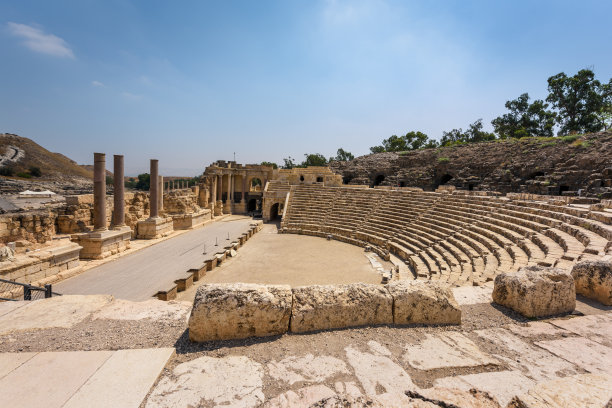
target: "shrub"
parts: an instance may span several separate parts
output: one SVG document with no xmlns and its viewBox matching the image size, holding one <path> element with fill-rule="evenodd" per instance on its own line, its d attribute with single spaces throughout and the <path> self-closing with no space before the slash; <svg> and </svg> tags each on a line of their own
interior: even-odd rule
<svg viewBox="0 0 612 408">
<path fill-rule="evenodd" d="M 27 178 L 32 178 L 32 175 L 30 173 L 24 172 L 20 172 L 16 174 L 18 176 L 16 177 Z"/>
<path fill-rule="evenodd" d="M 450 159 L 447 157 L 439 157 L 438 159 L 438 163 L 442 164 L 446 164 L 450 162 Z"/>
<path fill-rule="evenodd" d="M 566 143 L 570 143 L 574 142 L 578 139 L 578 135 L 568 135 L 566 136 L 562 136 L 561 138 L 562 142 Z"/>
<path fill-rule="evenodd" d="M 39 167 L 38 167 L 33 166 L 29 168 L 29 172 L 32 176 L 37 177 L 41 177 L 42 175 L 42 173 Z"/>
<path fill-rule="evenodd" d="M 5 176 L 10 177 L 14 175 L 14 171 L 12 168 L 8 167 L 2 167 L 4 168 L 0 168 L 0 176 Z"/>
</svg>

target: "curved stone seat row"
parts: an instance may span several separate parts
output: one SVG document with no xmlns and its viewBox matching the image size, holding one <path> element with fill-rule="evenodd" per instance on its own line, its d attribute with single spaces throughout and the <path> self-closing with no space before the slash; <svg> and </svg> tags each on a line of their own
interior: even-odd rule
<svg viewBox="0 0 612 408">
<path fill-rule="evenodd" d="M 575 206 L 560 206 L 542 202 L 518 201 L 502 197 L 375 189 L 356 189 L 310 185 L 292 187 L 286 215 L 282 223 L 281 232 L 302 233 L 337 239 L 359 246 L 372 245 L 380 254 L 393 253 L 409 266 L 415 278 L 438 280 L 456 285 L 479 284 L 493 280 L 498 273 L 515 271 L 524 266 L 535 265 L 568 268 L 580 260 L 597 259 L 612 252 L 612 212 L 598 207 L 596 217 L 586 208 Z"/>
</svg>

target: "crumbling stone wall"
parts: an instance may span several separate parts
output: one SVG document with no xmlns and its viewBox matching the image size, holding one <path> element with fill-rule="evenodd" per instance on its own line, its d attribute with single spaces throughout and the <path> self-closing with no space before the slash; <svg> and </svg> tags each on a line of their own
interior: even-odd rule
<svg viewBox="0 0 612 408">
<path fill-rule="evenodd" d="M 509 192 L 519 192 L 549 195 L 576 194 L 579 189 L 584 194 L 606 198 L 612 197 L 612 132 L 608 131 L 578 137 L 574 140 L 559 138 L 528 138 L 507 140 L 397 153 L 382 153 L 363 156 L 348 162 L 333 162 L 329 165 L 337 173 L 342 175 L 344 184 L 381 185 L 421 187 L 425 190 L 433 191 L 441 185 L 452 185 L 458 188 L 470 190 Z"/>
<path fill-rule="evenodd" d="M 0 216 L 0 242 L 5 243 L 16 241 L 25 240 L 38 243 L 43 243 L 51 239 L 56 233 L 56 214 L 51 211 L 38 211 L 27 213 L 17 213 Z"/>
<path fill-rule="evenodd" d="M 199 200 L 198 194 L 196 194 L 190 189 L 182 189 L 180 190 L 174 190 L 164 194 L 164 200 L 163 211 L 168 214 L 185 214 L 194 213 L 200 211 L 201 209 L 198 202 Z"/>
</svg>

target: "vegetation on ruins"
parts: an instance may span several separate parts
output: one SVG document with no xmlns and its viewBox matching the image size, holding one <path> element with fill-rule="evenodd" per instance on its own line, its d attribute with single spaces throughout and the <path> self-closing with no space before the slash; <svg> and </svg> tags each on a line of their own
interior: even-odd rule
<svg viewBox="0 0 612 408">
<path fill-rule="evenodd" d="M 434 139 L 429 139 L 427 135 L 419 131 L 411 131 L 402 136 L 393 135 L 383 140 L 381 145 L 370 147 L 371 153 L 392 152 L 405 152 L 425 148 L 431 148 L 506 139 L 519 139 L 527 137 L 553 137 L 555 128 L 557 125 L 557 135 L 561 137 L 574 134 L 591 133 L 612 128 L 612 78 L 606 83 L 600 83 L 591 69 L 584 69 L 571 77 L 562 72 L 548 78 L 548 94 L 546 101 L 537 99 L 530 103 L 529 93 L 524 93 L 514 100 L 506 101 L 505 106 L 508 112 L 492 120 L 494 134 L 483 130 L 482 119 L 475 120 L 464 132 L 461 128 L 444 132 L 439 142 Z M 561 139 L 565 143 L 575 143 L 577 147 L 583 144 L 575 139 Z M 546 142 L 550 146 L 556 144 L 557 138 Z"/>
<path fill-rule="evenodd" d="M 281 168 L 285 169 L 300 168 L 304 168 L 310 166 L 326 166 L 329 162 L 334 161 L 350 161 L 354 159 L 354 155 L 350 152 L 347 151 L 342 148 L 339 148 L 335 157 L 330 157 L 328 161 L 322 154 L 318 153 L 310 153 L 304 154 L 305 159 L 302 163 L 298 164 L 295 161 L 291 156 L 283 159 L 284 163 Z"/>
<path fill-rule="evenodd" d="M 330 157 L 329 161 L 335 160 L 336 161 L 349 161 L 354 159 L 354 155 L 350 152 L 346 151 L 342 148 L 339 148 L 335 157 Z"/>
<path fill-rule="evenodd" d="M 267 166 L 271 166 L 274 168 L 272 169 L 277 169 L 278 167 L 279 166 L 275 163 L 270 162 L 266 161 L 264 161 L 260 163 L 262 164 L 260 165 Z"/>
</svg>

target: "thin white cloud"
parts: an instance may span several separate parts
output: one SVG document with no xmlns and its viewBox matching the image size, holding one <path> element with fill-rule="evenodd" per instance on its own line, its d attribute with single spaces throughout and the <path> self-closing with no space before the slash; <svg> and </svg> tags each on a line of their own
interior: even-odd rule
<svg viewBox="0 0 612 408">
<path fill-rule="evenodd" d="M 26 47 L 33 51 L 49 55 L 74 59 L 75 55 L 65 40 L 52 34 L 48 34 L 44 32 L 39 28 L 23 24 L 9 22 L 7 23 L 8 29 L 11 34 L 24 40 L 23 43 Z"/>
<path fill-rule="evenodd" d="M 104 87 L 106 86 L 102 83 L 96 80 L 93 80 L 91 84 L 95 87 Z"/>
<path fill-rule="evenodd" d="M 143 97 L 140 95 L 135 94 L 128 92 L 122 92 L 121 95 L 125 98 L 131 100 L 139 100 Z"/>
</svg>

